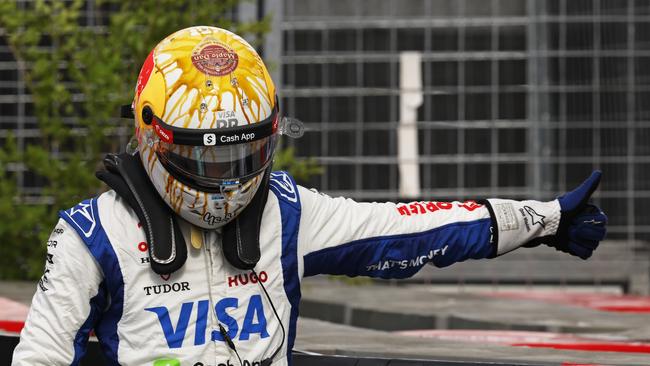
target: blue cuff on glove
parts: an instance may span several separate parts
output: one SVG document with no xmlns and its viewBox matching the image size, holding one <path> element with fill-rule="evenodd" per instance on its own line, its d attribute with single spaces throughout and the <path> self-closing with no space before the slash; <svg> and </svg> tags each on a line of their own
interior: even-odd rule
<svg viewBox="0 0 650 366">
<path fill-rule="evenodd" d="M 557 233 L 553 237 L 539 238 L 540 242 L 554 247 L 558 250 L 586 259 L 590 257 L 601 241 L 605 238 L 607 217 L 601 209 L 594 205 L 586 203 L 598 186 L 602 175 L 601 171 L 594 171 L 589 178 L 574 190 L 558 197 L 561 210 L 561 218 Z"/>
</svg>

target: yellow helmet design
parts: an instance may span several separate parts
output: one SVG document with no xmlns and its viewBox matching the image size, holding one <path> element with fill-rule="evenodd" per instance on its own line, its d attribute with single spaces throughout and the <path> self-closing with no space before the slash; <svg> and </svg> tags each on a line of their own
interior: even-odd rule
<svg viewBox="0 0 650 366">
<path fill-rule="evenodd" d="M 191 223 L 206 228 L 220 227 L 233 219 L 250 201 L 259 187 L 264 173 L 271 165 L 278 133 L 278 108 L 275 88 L 265 65 L 257 53 L 244 39 L 229 31 L 215 27 L 197 26 L 178 31 L 161 41 L 149 54 L 139 74 L 132 106 L 135 117 L 135 127 L 139 150 L 145 169 L 158 192 L 173 210 Z"/>
</svg>

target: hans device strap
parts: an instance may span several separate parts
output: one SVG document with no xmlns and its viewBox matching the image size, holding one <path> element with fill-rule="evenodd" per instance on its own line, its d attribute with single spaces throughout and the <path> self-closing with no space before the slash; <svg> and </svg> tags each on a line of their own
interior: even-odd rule
<svg viewBox="0 0 650 366">
<path fill-rule="evenodd" d="M 251 202 L 246 207 L 235 219 L 224 226 L 222 244 L 224 255 L 230 264 L 239 269 L 244 270 L 250 270 L 254 269 L 261 256 L 260 250 L 259 237 L 262 215 L 268 197 L 271 166 L 269 165 L 264 174 L 262 182 Z"/>
<path fill-rule="evenodd" d="M 169 274 L 181 268 L 187 259 L 187 251 L 186 244 L 178 225 L 175 215 L 160 197 L 151 183 L 142 165 L 139 155 L 124 154 L 108 154 L 103 161 L 106 171 L 97 171 L 96 176 L 114 190 L 127 201 L 129 205 L 135 212 L 144 228 L 148 244 L 151 268 L 158 274 Z"/>
<path fill-rule="evenodd" d="M 142 165 L 139 154 L 132 155 L 124 153 L 122 154 L 108 154 L 104 160 L 105 171 L 98 171 L 96 175 L 125 200 L 135 212 L 143 226 L 149 245 L 150 264 L 156 274 L 169 274 L 181 268 L 187 259 L 187 247 L 177 222 L 178 218 L 162 199 L 152 185 Z M 262 215 L 268 195 L 271 166 L 269 166 L 264 174 L 262 183 L 249 205 L 232 221 L 223 227 L 223 251 L 225 257 L 231 265 L 242 270 L 254 269 L 261 256 L 259 238 Z"/>
</svg>

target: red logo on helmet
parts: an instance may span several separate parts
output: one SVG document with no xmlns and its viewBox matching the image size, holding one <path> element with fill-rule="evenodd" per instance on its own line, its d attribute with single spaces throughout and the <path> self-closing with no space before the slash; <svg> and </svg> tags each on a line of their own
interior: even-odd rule
<svg viewBox="0 0 650 366">
<path fill-rule="evenodd" d="M 139 97 L 142 91 L 146 85 L 149 79 L 154 66 L 153 53 L 155 52 L 152 50 L 145 61 L 140 71 L 137 82 L 136 87 L 136 98 Z"/>
<path fill-rule="evenodd" d="M 231 73 L 238 67 L 238 55 L 232 50 L 225 45 L 214 41 L 210 41 L 212 42 L 199 44 L 194 50 L 191 57 L 193 65 L 202 72 L 208 75 L 217 76 L 223 76 Z"/>
<path fill-rule="evenodd" d="M 162 141 L 168 143 L 172 144 L 173 142 L 173 132 L 162 127 L 157 123 L 156 119 L 154 119 L 153 122 L 153 126 L 156 133 Z"/>
</svg>

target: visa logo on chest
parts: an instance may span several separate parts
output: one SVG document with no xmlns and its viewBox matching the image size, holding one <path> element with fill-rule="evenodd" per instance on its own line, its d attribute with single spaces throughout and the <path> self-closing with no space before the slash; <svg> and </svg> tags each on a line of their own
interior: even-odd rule
<svg viewBox="0 0 650 366">
<path fill-rule="evenodd" d="M 168 308 L 163 306 L 143 309 L 156 314 L 169 348 L 181 348 L 186 335 L 188 326 L 193 313 L 195 322 L 194 346 L 205 344 L 207 332 L 209 304 L 209 300 L 201 300 L 194 302 L 182 303 L 180 312 L 174 326 Z M 234 340 L 238 336 L 240 341 L 246 341 L 250 339 L 252 334 L 259 334 L 260 339 L 270 337 L 267 328 L 267 322 L 261 297 L 260 295 L 252 295 L 249 299 L 245 316 L 241 323 L 235 318 L 228 314 L 227 309 L 231 308 L 238 309 L 240 299 L 231 297 L 220 299 L 213 308 L 218 320 L 227 330 L 227 336 Z M 212 330 L 209 337 L 213 341 L 225 341 L 218 330 Z"/>
</svg>

